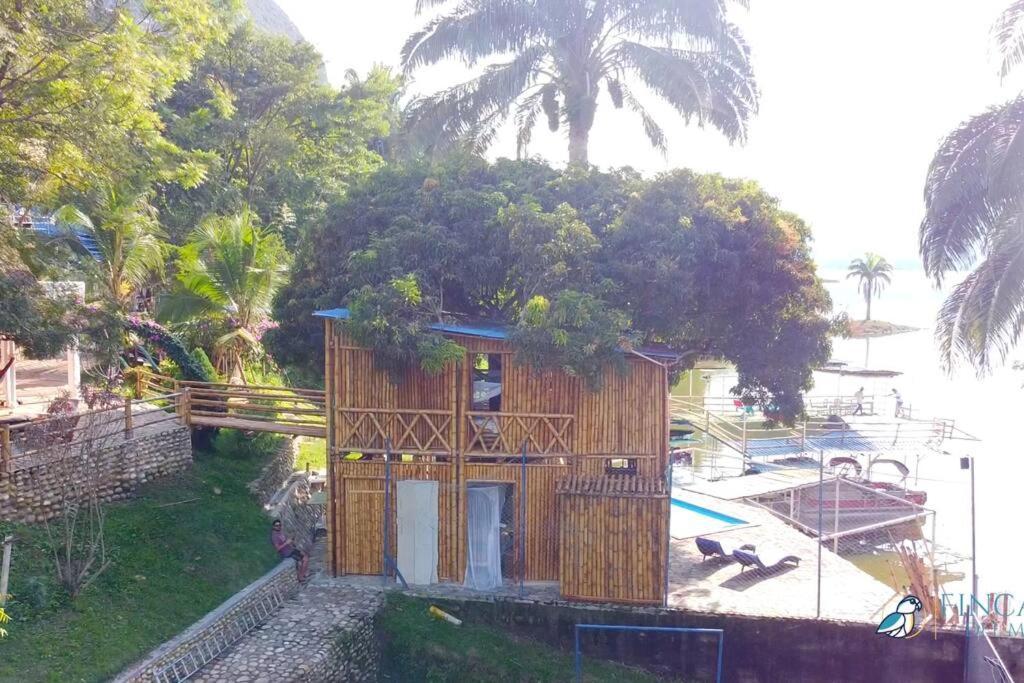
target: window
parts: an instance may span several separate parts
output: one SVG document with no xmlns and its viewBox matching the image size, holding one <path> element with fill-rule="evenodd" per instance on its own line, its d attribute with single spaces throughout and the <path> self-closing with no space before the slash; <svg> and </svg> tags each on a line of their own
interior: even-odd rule
<svg viewBox="0 0 1024 683">
<path fill-rule="evenodd" d="M 500 354 L 475 354 L 473 369 L 473 392 L 472 407 L 473 411 L 481 411 L 500 412 L 502 395 L 502 359 Z"/>
<path fill-rule="evenodd" d="M 635 475 L 637 470 L 637 462 L 635 458 L 612 458 L 606 461 L 606 474 L 622 474 Z"/>
</svg>

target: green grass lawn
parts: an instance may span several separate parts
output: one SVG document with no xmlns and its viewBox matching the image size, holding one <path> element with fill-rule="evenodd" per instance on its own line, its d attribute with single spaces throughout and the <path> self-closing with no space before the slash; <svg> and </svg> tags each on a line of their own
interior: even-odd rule
<svg viewBox="0 0 1024 683">
<path fill-rule="evenodd" d="M 224 432 L 214 443 L 212 454 L 199 455 L 194 466 L 185 473 L 145 485 L 136 500 L 109 506 L 105 530 L 115 563 L 71 604 L 55 582 L 42 527 L 0 524 L 0 529 L 17 535 L 12 564 L 9 636 L 0 641 L 0 681 L 103 681 L 177 633 L 271 568 L 278 561 L 268 542 L 267 518 L 246 488 L 275 449 L 275 437 L 262 436 L 251 440 Z"/>
<path fill-rule="evenodd" d="M 569 681 L 573 679 L 573 655 L 542 643 L 513 635 L 509 632 L 488 626 L 467 623 L 457 626 L 433 618 L 427 612 L 428 602 L 392 592 L 387 598 L 387 606 L 378 618 L 377 626 L 383 649 L 381 681 L 528 681 L 532 682 Z M 643 671 L 591 658 L 584 658 L 584 679 L 588 681 L 645 682 L 662 680 Z"/>
<path fill-rule="evenodd" d="M 324 439 L 314 439 L 304 438 L 300 440 L 298 453 L 296 458 L 295 469 L 299 471 L 304 471 L 308 465 L 312 471 L 316 471 L 322 474 L 326 474 L 326 443 Z"/>
</svg>

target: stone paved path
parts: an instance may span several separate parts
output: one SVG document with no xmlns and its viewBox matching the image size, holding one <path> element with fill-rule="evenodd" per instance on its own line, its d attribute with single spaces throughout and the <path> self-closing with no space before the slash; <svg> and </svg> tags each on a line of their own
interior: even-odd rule
<svg viewBox="0 0 1024 683">
<path fill-rule="evenodd" d="M 302 590 L 265 623 L 247 635 L 225 654 L 212 662 L 192 680 L 207 683 L 276 683 L 280 681 L 349 681 L 376 680 L 376 654 L 371 621 L 383 602 L 380 590 L 369 586 L 350 586 L 326 585 L 315 581 Z"/>
</svg>

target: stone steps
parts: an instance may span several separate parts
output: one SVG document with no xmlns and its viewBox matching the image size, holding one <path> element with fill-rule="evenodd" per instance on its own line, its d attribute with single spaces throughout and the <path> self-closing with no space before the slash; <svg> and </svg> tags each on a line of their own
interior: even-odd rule
<svg viewBox="0 0 1024 683">
<path fill-rule="evenodd" d="M 245 635 L 226 652 L 204 667 L 189 680 L 205 683 L 264 683 L 292 681 L 376 681 L 379 653 L 373 628 L 373 619 L 383 603 L 382 593 L 375 587 L 336 585 L 313 582 L 284 604 L 262 624 Z"/>
</svg>

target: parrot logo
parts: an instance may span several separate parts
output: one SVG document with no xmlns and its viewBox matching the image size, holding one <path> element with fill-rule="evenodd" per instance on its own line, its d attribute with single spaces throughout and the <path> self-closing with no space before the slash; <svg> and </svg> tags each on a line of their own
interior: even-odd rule
<svg viewBox="0 0 1024 683">
<path fill-rule="evenodd" d="M 882 620 L 875 633 L 898 639 L 911 638 L 920 633 L 920 629 L 914 634 L 916 620 L 915 615 L 922 610 L 923 606 L 921 602 L 916 596 L 908 595 L 899 602 L 895 612 L 889 614 Z"/>
</svg>

